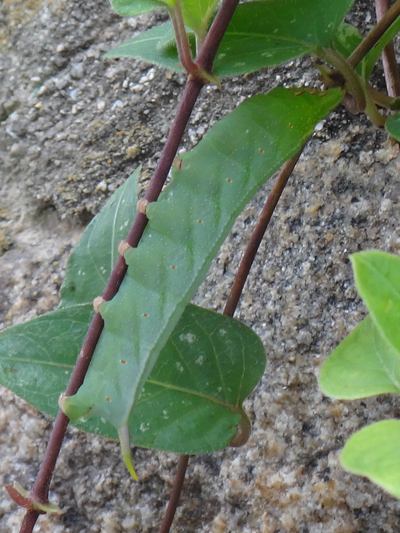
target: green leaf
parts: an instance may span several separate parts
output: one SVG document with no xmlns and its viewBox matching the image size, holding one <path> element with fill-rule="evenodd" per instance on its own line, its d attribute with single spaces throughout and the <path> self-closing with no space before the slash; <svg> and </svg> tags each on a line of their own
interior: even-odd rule
<svg viewBox="0 0 400 533">
<path fill-rule="evenodd" d="M 399 112 L 394 115 L 388 118 L 385 124 L 385 127 L 389 134 L 393 136 L 395 139 L 400 140 L 400 114 Z"/>
<path fill-rule="evenodd" d="M 362 41 L 362 37 L 358 29 L 354 26 L 350 24 L 345 23 L 341 23 L 338 27 L 335 33 L 333 34 L 331 47 L 341 53 L 346 59 Z"/>
<path fill-rule="evenodd" d="M 400 421 L 396 420 L 386 420 L 374 424 L 364 428 L 351 437 L 345 446 L 340 459 L 343 467 L 351 472 L 367 477 L 376 483 L 397 498 L 400 498 L 400 456 L 399 452 L 400 432 Z"/>
<path fill-rule="evenodd" d="M 384 393 L 395 393 L 400 394 L 400 354 L 383 339 L 369 315 L 354 330 L 331 354 L 322 366 L 319 381 L 320 388 L 325 395 L 335 398 L 346 399 L 356 399 Z"/>
<path fill-rule="evenodd" d="M 355 254 L 350 257 L 353 267 L 357 289 L 368 309 L 374 322 L 383 338 L 398 352 L 400 351 L 400 258 L 394 255 L 378 251 L 368 251 Z"/>
<path fill-rule="evenodd" d="M 265 350 L 257 335 L 240 322 L 220 314 L 189 305 L 160 356 L 130 417 L 129 426 L 135 445 L 181 453 L 205 453 L 225 447 L 236 432 L 236 426 L 244 415 L 240 405 L 262 376 L 265 365 Z M 9 328 L 0 335 L 0 382 L 41 411 L 56 417 L 58 409 L 58 398 L 65 390 L 93 313 L 92 305 L 77 305 L 55 311 L 26 323 Z M 81 429 L 115 439 L 117 434 L 113 426 L 96 417 L 73 424 Z"/>
<path fill-rule="evenodd" d="M 342 55 L 347 58 L 362 41 L 363 39 L 358 29 L 352 25 L 345 23 L 341 23 L 338 27 L 332 38 L 331 47 Z M 365 59 L 356 67 L 356 71 L 361 75 Z"/>
<path fill-rule="evenodd" d="M 54 311 L 23 324 L 10 327 L 0 334 L 0 382 L 36 408 L 46 413 L 56 416 L 58 409 L 58 399 L 61 393 L 65 391 L 72 368 L 75 363 L 92 317 L 94 312 L 91 304 L 67 307 L 63 309 Z"/>
<path fill-rule="evenodd" d="M 111 0 L 111 4 L 113 8 L 116 13 L 122 16 L 130 17 L 139 15 L 153 10 L 159 7 L 165 7 L 167 3 L 169 4 L 170 2 L 159 0 Z"/>
<path fill-rule="evenodd" d="M 398 17 L 392 25 L 388 29 L 378 41 L 366 57 L 365 60 L 364 78 L 367 80 L 369 79 L 380 55 L 389 42 L 400 32 L 400 17 Z"/>
<path fill-rule="evenodd" d="M 168 22 L 149 30 L 134 38 L 126 42 L 104 55 L 105 59 L 109 58 L 128 57 L 138 59 L 179 72 L 183 72 L 184 70 L 180 63 L 176 46 L 175 41 L 171 43 L 170 39 L 173 34 L 172 22 Z M 195 53 L 195 42 L 193 33 L 188 34 L 193 56 Z"/>
<path fill-rule="evenodd" d="M 148 225 L 138 248 L 128 250 L 124 255 L 128 265 L 128 270 L 119 290 L 112 300 L 101 305 L 100 312 L 106 323 L 84 382 L 76 395 L 66 399 L 62 406 L 68 416 L 88 414 L 105 418 L 119 429 L 125 425 L 161 350 L 205 275 L 213 259 L 239 213 L 263 183 L 289 158 L 296 153 L 311 133 L 316 123 L 341 101 L 343 94 L 340 90 L 321 92 L 278 88 L 265 95 L 259 95 L 248 100 L 214 126 L 202 141 L 190 152 L 182 155 L 179 167 L 173 170 L 171 182 L 157 201 L 147 206 Z M 121 364 L 121 357 L 129 360 L 129 364 Z"/>
<path fill-rule="evenodd" d="M 192 454 L 204 453 L 225 447 L 236 433 L 236 426 L 244 415 L 241 405 L 243 401 L 251 392 L 263 374 L 265 366 L 265 350 L 258 336 L 241 323 L 222 315 L 189 304 L 161 354 L 131 414 L 131 433 L 133 442 L 141 446 Z"/>
<path fill-rule="evenodd" d="M 207 32 L 210 21 L 214 14 L 219 0 L 181 0 L 182 13 L 185 24 L 191 28 L 195 33 L 200 42 L 203 40 Z"/>
<path fill-rule="evenodd" d="M 342 0 L 333 2 L 329 0 L 270 0 L 262 2 L 250 2 L 238 6 L 230 23 L 219 48 L 214 63 L 213 72 L 218 76 L 231 76 L 254 71 L 264 67 L 276 65 L 311 52 L 318 46 L 329 47 L 333 36 L 338 26 L 355 0 Z"/>
<path fill-rule="evenodd" d="M 207 31 L 210 20 L 214 14 L 216 6 L 219 0 L 180 0 L 184 23 L 194 31 L 200 41 L 202 41 Z M 111 0 L 112 8 L 119 14 L 123 16 L 135 16 L 155 9 L 162 6 L 168 10 L 175 6 L 175 0 Z"/>
<path fill-rule="evenodd" d="M 60 307 L 92 302 L 94 298 L 102 294 L 112 270 L 118 256 L 118 243 L 125 238 L 136 214 L 137 190 L 137 181 L 140 168 L 138 168 L 110 198 L 100 212 L 89 224 L 85 230 L 78 244 L 72 252 L 68 262 L 65 276 L 61 289 L 61 298 Z"/>
<path fill-rule="evenodd" d="M 214 62 L 213 73 L 220 77 L 236 75 L 254 71 L 267 66 L 273 66 L 311 52 L 318 46 L 328 47 L 341 21 L 355 0 L 326 1 L 316 0 L 270 0 L 262 2 L 249 2 L 238 6 L 220 45 Z M 165 50 L 159 46 L 165 32 L 169 32 L 169 23 L 165 23 L 158 31 L 154 28 L 131 40 L 108 53 L 105 57 L 129 57 L 138 58 L 177 71 L 181 71 L 176 48 Z"/>
</svg>

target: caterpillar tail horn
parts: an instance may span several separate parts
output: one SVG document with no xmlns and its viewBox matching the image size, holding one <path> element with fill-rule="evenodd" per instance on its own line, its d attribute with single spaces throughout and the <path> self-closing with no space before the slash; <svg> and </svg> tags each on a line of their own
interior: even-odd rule
<svg viewBox="0 0 400 533">
<path fill-rule="evenodd" d="M 133 467 L 131 455 L 130 444 L 130 439 L 128 426 L 124 426 L 118 430 L 118 432 L 121 448 L 122 456 L 125 464 L 132 477 L 135 481 L 139 481 L 135 471 Z"/>
</svg>

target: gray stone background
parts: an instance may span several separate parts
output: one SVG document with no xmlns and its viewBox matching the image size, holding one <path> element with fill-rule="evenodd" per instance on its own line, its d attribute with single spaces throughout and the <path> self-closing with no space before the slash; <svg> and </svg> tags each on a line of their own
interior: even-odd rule
<svg viewBox="0 0 400 533">
<path fill-rule="evenodd" d="M 339 108 L 319 126 L 299 163 L 278 208 L 254 266 L 237 316 L 261 335 L 269 358 L 265 376 L 245 404 L 254 427 L 246 446 L 191 458 L 185 487 L 173 532 L 302 533 L 386 533 L 398 531 L 400 503 L 370 482 L 342 471 L 337 458 L 348 436 L 366 424 L 400 415 L 400 402 L 391 395 L 351 402 L 331 401 L 318 390 L 317 378 L 322 361 L 366 313 L 356 293 L 349 262 L 350 253 L 371 248 L 400 253 L 398 218 L 400 192 L 398 150 L 387 142 L 386 134 L 369 125 L 363 116 L 354 117 Z M 0 7 L 0 289 L 0 328 L 22 322 L 55 308 L 67 258 L 84 227 L 108 197 L 140 163 L 143 167 L 141 186 L 146 187 L 161 150 L 186 78 L 129 58 L 104 61 L 101 56 L 121 42 L 166 19 L 162 11 L 125 20 L 113 14 L 106 0 L 2 0 Z M 141 481 L 135 485 L 125 470 L 117 443 L 69 429 L 51 487 L 52 501 L 67 511 L 62 517 L 41 517 L 35 532 L 96 533 L 157 532 L 173 480 L 177 456 L 136 448 L 133 460 Z M 0 389 L 0 485 L 17 480 L 28 489 L 35 478 L 51 428 L 51 421 L 4 388 Z M 223 81 L 223 89 L 206 88 L 196 106 L 182 148 L 194 146 L 211 125 L 248 96 L 267 91 L 279 84 L 312 86 L 319 74 L 307 57 L 281 67 Z M 194 300 L 212 309 L 222 310 L 240 259 L 270 186 L 266 186 L 240 216 Z M 1 491 L 0 502 L 0 531 L 17 533 L 23 514 Z M 349 19 L 367 31 L 374 21 L 373 1 L 357 2 Z M 375 76 L 379 87 L 382 72 Z"/>
</svg>

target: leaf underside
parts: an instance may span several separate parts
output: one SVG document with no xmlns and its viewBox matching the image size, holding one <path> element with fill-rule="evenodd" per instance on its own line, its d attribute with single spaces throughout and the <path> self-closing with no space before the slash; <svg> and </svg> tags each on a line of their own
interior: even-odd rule
<svg viewBox="0 0 400 533">
<path fill-rule="evenodd" d="M 74 417 L 88 413 L 104 418 L 118 428 L 126 424 L 133 406 L 160 352 L 207 271 L 213 259 L 237 216 L 261 185 L 289 158 L 296 153 L 321 118 L 342 99 L 342 93 L 337 90 L 321 93 L 312 93 L 302 90 L 291 91 L 279 87 L 267 95 L 261 95 L 251 98 L 214 126 L 196 148 L 181 157 L 180 168 L 173 171 L 171 182 L 157 201 L 147 207 L 148 224 L 139 247 L 124 253 L 129 269 L 116 296 L 99 307 L 105 322 L 105 326 L 83 385 L 74 397 L 66 399 L 64 406 L 66 413 Z M 121 354 L 127 353 L 132 360 L 129 366 L 120 364 Z"/>
</svg>

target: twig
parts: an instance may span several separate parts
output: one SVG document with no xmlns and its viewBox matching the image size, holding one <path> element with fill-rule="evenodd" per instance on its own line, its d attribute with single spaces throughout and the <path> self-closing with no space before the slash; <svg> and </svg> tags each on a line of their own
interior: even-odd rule
<svg viewBox="0 0 400 533">
<path fill-rule="evenodd" d="M 185 475 L 187 468 L 189 457 L 188 455 L 180 455 L 178 463 L 177 470 L 175 475 L 173 484 L 173 488 L 171 492 L 168 504 L 161 527 L 159 533 L 169 533 L 171 524 L 172 524 L 179 501 L 184 481 Z"/>
<path fill-rule="evenodd" d="M 396 0 L 395 4 L 387 11 L 367 36 L 353 52 L 348 58 L 348 62 L 355 68 L 360 62 L 373 47 L 396 19 L 400 16 L 400 0 Z"/>
<path fill-rule="evenodd" d="M 189 79 L 186 85 L 180 105 L 173 123 L 157 168 L 144 197 L 150 202 L 156 201 L 161 191 L 167 177 L 195 103 L 206 80 Z M 51 480 L 69 420 L 61 410 L 56 419 L 40 470 L 30 495 L 34 499 L 43 504 L 48 503 L 48 493 Z M 196 63 L 201 68 L 208 72 L 211 68 L 214 57 L 227 26 L 239 0 L 224 0 L 210 30 L 211 34 L 206 37 Z M 75 366 L 66 392 L 66 396 L 75 394 L 84 380 L 90 361 L 104 325 L 100 314 L 96 313 L 84 342 L 80 355 Z M 120 257 L 117 261 L 103 295 L 104 300 L 110 300 L 117 292 L 127 269 L 124 259 Z M 147 218 L 143 213 L 138 213 L 126 240 L 132 247 L 137 246 L 147 223 Z M 31 533 L 40 513 L 35 510 L 27 510 L 19 533 Z"/>
<path fill-rule="evenodd" d="M 400 77 L 397 62 L 396 60 L 393 42 L 391 41 L 385 48 L 382 54 L 382 59 L 388 95 L 395 98 L 400 95 Z M 380 21 L 389 8 L 388 0 L 375 0 L 375 5 L 377 20 Z"/>
<path fill-rule="evenodd" d="M 222 314 L 233 316 L 239 301 L 245 283 L 256 254 L 274 211 L 288 180 L 304 149 L 305 143 L 300 150 L 289 160 L 284 165 L 268 197 L 259 217 L 259 219 L 244 253 L 224 310 Z"/>
</svg>

